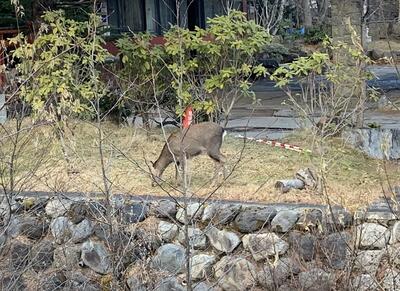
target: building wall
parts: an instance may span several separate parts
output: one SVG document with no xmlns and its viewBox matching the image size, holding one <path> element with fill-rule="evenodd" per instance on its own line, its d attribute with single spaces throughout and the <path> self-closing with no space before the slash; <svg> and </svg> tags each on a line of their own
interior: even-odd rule
<svg viewBox="0 0 400 291">
<path fill-rule="evenodd" d="M 390 38 L 394 36 L 400 37 L 400 27 L 398 23 L 399 13 L 399 0 L 370 0 L 368 22 L 369 34 L 373 40 L 385 39 L 389 37 Z"/>
</svg>

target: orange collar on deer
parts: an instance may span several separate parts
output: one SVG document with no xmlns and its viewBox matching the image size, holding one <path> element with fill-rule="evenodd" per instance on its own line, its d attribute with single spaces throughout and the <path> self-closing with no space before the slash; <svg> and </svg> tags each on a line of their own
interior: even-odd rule
<svg viewBox="0 0 400 291">
<path fill-rule="evenodd" d="M 189 128 L 190 124 L 191 125 L 193 117 L 193 111 L 192 106 L 189 105 L 185 110 L 183 117 L 183 128 Z"/>
</svg>

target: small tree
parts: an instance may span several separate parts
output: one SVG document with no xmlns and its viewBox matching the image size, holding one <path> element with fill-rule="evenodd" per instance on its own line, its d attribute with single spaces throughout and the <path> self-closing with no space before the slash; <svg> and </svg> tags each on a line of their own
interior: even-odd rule
<svg viewBox="0 0 400 291">
<path fill-rule="evenodd" d="M 96 33 L 100 23 L 100 19 L 92 14 L 87 22 L 79 22 L 65 18 L 63 11 L 45 12 L 42 18 L 43 21 L 35 38 L 31 44 L 22 33 L 9 41 L 18 47 L 14 52 L 13 56 L 18 63 L 16 68 L 22 80 L 20 95 L 23 101 L 31 106 L 35 117 L 42 116 L 54 126 L 55 133 L 61 144 L 63 153 L 66 160 L 71 167 L 64 138 L 67 119 L 82 114 L 89 114 L 94 111 L 90 104 L 96 95 L 95 91 L 103 92 L 104 88 L 98 87 L 100 71 L 96 69 L 94 76 L 90 65 L 93 56 L 98 65 L 104 63 L 108 53 L 102 46 L 103 40 L 99 36 L 92 42 L 91 36 Z"/>
</svg>

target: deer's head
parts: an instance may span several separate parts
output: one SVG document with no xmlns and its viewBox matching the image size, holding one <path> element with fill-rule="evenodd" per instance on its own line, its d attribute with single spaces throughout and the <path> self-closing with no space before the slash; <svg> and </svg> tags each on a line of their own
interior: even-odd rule
<svg viewBox="0 0 400 291">
<path fill-rule="evenodd" d="M 155 167 L 155 163 L 153 162 L 151 162 L 150 165 L 150 172 L 152 180 L 153 180 L 152 185 L 154 187 L 158 185 L 162 182 L 160 175 L 161 175 L 160 170 Z"/>
</svg>

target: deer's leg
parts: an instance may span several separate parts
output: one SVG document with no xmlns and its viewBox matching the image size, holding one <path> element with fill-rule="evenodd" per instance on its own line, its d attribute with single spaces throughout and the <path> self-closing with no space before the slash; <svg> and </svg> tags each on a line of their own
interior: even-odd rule
<svg viewBox="0 0 400 291">
<path fill-rule="evenodd" d="M 214 182 L 220 180 L 220 177 L 223 176 L 223 180 L 222 181 L 226 179 L 225 163 L 226 159 L 225 156 L 218 152 L 219 153 L 209 153 L 209 156 L 214 160 L 215 166 Z"/>
<path fill-rule="evenodd" d="M 174 165 L 175 167 L 175 181 L 178 186 L 181 184 L 181 177 L 182 167 L 182 163 L 181 163 L 177 160 Z"/>
</svg>

